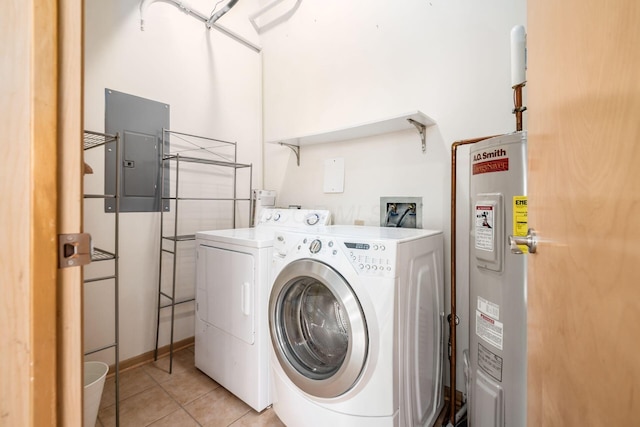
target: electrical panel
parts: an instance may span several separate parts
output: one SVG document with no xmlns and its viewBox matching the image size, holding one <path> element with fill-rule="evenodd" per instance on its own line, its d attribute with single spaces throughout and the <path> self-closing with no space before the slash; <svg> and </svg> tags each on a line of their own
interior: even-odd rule
<svg viewBox="0 0 640 427">
<path fill-rule="evenodd" d="M 121 212 L 151 212 L 160 211 L 161 203 L 162 174 L 161 163 L 163 137 L 163 129 L 170 129 L 170 110 L 169 105 L 105 88 L 105 129 L 107 133 L 120 136 L 118 140 L 107 144 L 105 152 L 105 194 L 115 194 L 116 185 L 119 185 L 120 202 L 119 207 Z M 105 212 L 115 212 L 115 200 L 108 197 L 105 201 Z M 120 159 L 116 159 L 115 143 L 120 143 Z M 169 171 L 165 169 L 165 180 L 169 179 Z M 119 172 L 119 183 L 115 174 Z M 164 142 L 168 149 L 169 141 Z M 164 202 L 168 210 L 168 201 Z"/>
</svg>

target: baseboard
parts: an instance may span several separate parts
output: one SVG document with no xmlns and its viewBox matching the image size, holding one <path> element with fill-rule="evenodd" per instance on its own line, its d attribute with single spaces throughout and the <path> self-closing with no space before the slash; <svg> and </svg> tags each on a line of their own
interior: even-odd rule
<svg viewBox="0 0 640 427">
<path fill-rule="evenodd" d="M 460 407 L 463 401 L 463 394 L 460 390 L 456 390 L 456 407 Z M 448 402 L 450 397 L 450 389 L 448 386 L 444 386 L 444 396 L 445 402 Z"/>
<path fill-rule="evenodd" d="M 119 369 L 121 373 L 125 371 L 154 361 L 154 350 L 136 356 L 119 362 Z M 194 337 L 190 337 L 173 343 L 173 349 L 174 353 L 178 351 L 193 345 L 194 343 Z M 171 347 L 167 345 L 162 347 L 158 348 L 158 359 L 168 356 Z M 110 365 L 108 376 L 114 375 L 115 371 L 115 365 Z"/>
</svg>

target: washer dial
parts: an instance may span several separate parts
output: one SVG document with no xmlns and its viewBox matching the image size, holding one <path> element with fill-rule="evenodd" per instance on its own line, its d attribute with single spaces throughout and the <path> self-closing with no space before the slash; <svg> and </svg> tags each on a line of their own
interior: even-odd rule
<svg viewBox="0 0 640 427">
<path fill-rule="evenodd" d="M 318 239 L 316 239 L 312 241 L 309 246 L 309 250 L 312 254 L 316 254 L 317 253 L 321 250 L 322 246 L 322 242 Z"/>
</svg>

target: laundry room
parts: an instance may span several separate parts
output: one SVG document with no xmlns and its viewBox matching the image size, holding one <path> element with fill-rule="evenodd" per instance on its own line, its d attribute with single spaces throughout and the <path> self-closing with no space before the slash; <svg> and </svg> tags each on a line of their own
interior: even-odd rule
<svg viewBox="0 0 640 427">
<path fill-rule="evenodd" d="M 84 92 L 84 127 L 92 131 L 104 132 L 110 97 L 114 92 L 165 104 L 170 111 L 169 131 L 237 143 L 236 162 L 253 166 L 249 183 L 240 183 L 243 198 L 247 188 L 275 190 L 277 206 L 329 210 L 332 225 L 380 226 L 381 198 L 417 198 L 422 229 L 444 231 L 443 266 L 450 265 L 450 148 L 453 141 L 515 131 L 510 69 L 510 31 L 514 25 L 526 23 L 526 1 L 501 1 L 487 4 L 471 1 L 412 0 L 399 4 L 359 0 L 346 2 L 281 1 L 258 17 L 254 15 L 272 1 L 240 0 L 210 29 L 193 13 L 208 12 L 216 3 L 203 0 L 186 2 L 121 0 L 111 2 L 85 1 Z M 122 212 L 119 216 L 119 363 L 126 367 L 150 360 L 158 347 L 163 355 L 170 344 L 189 345 L 194 338 L 195 302 L 176 305 L 172 322 L 171 308 L 158 310 L 158 289 L 159 267 L 170 270 L 171 261 L 159 259 L 160 223 L 173 227 L 157 212 Z M 114 298 L 110 290 L 85 290 L 85 349 L 108 342 L 113 333 L 113 313 L 103 302 Z M 241 202 L 231 212 L 206 205 L 195 208 L 199 216 L 222 216 L 191 232 L 215 228 L 249 227 L 249 205 Z M 396 118 L 406 122 L 398 130 L 375 130 L 296 148 L 285 144 L 302 137 L 370 125 Z M 186 241 L 177 262 L 179 299 L 195 298 L 194 244 Z M 468 295 L 458 292 L 459 343 L 468 339 Z M 468 201 L 468 162 L 460 154 L 458 200 Z M 459 211 L 458 246 L 467 247 L 469 217 Z M 211 185 L 205 170 L 188 177 L 186 172 L 179 185 Z M 104 215 L 102 206 L 85 203 L 85 222 Z M 116 359 L 112 351 L 102 351 L 86 357 L 113 365 Z M 458 287 L 464 289 L 468 261 L 459 256 Z M 444 267 L 444 313 L 449 313 L 449 269 Z M 402 117 L 416 113 L 428 123 L 421 128 L 407 123 Z M 103 159 L 87 160 L 97 175 L 103 175 Z M 462 363 L 458 364 L 457 390 L 464 390 Z M 326 189 L 327 181 L 338 179 L 339 189 Z M 449 386 L 448 362 L 444 360 L 444 382 Z M 329 161 L 341 163 L 338 170 L 326 170 Z M 180 211 L 190 220 L 190 205 Z M 93 233 L 109 233 L 99 227 L 91 227 Z M 460 361 L 465 346 L 457 347 Z"/>
<path fill-rule="evenodd" d="M 6 200 L 0 212 L 0 325 L 0 425 L 97 426 L 446 427 L 593 426 L 634 424 L 640 404 L 637 326 L 640 316 L 637 280 L 640 190 L 640 79 L 640 9 L 633 0 L 606 3 L 589 0 L 401 0 L 7 0 L 0 3 L 0 107 L 4 137 L 0 189 Z"/>
</svg>

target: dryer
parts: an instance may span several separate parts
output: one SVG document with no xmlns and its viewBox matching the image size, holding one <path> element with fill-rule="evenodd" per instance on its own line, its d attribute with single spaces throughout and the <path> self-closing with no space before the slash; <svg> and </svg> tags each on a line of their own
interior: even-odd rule
<svg viewBox="0 0 640 427">
<path fill-rule="evenodd" d="M 270 272 L 273 238 L 276 230 L 289 229 L 314 229 L 330 222 L 330 214 L 327 210 L 270 209 L 263 209 L 255 228 L 204 231 L 196 233 L 196 284 L 195 349 L 195 366 L 257 411 L 261 411 L 271 404 L 269 376 L 269 342 L 267 312 L 270 282 Z"/>
<path fill-rule="evenodd" d="M 274 411 L 287 427 L 359 427 L 432 426 L 443 405 L 442 383 L 444 310 L 443 279 L 443 237 L 440 231 L 373 227 L 331 226 L 321 232 L 311 233 L 276 232 L 273 255 L 273 283 L 269 300 L 269 322 Z"/>
</svg>

